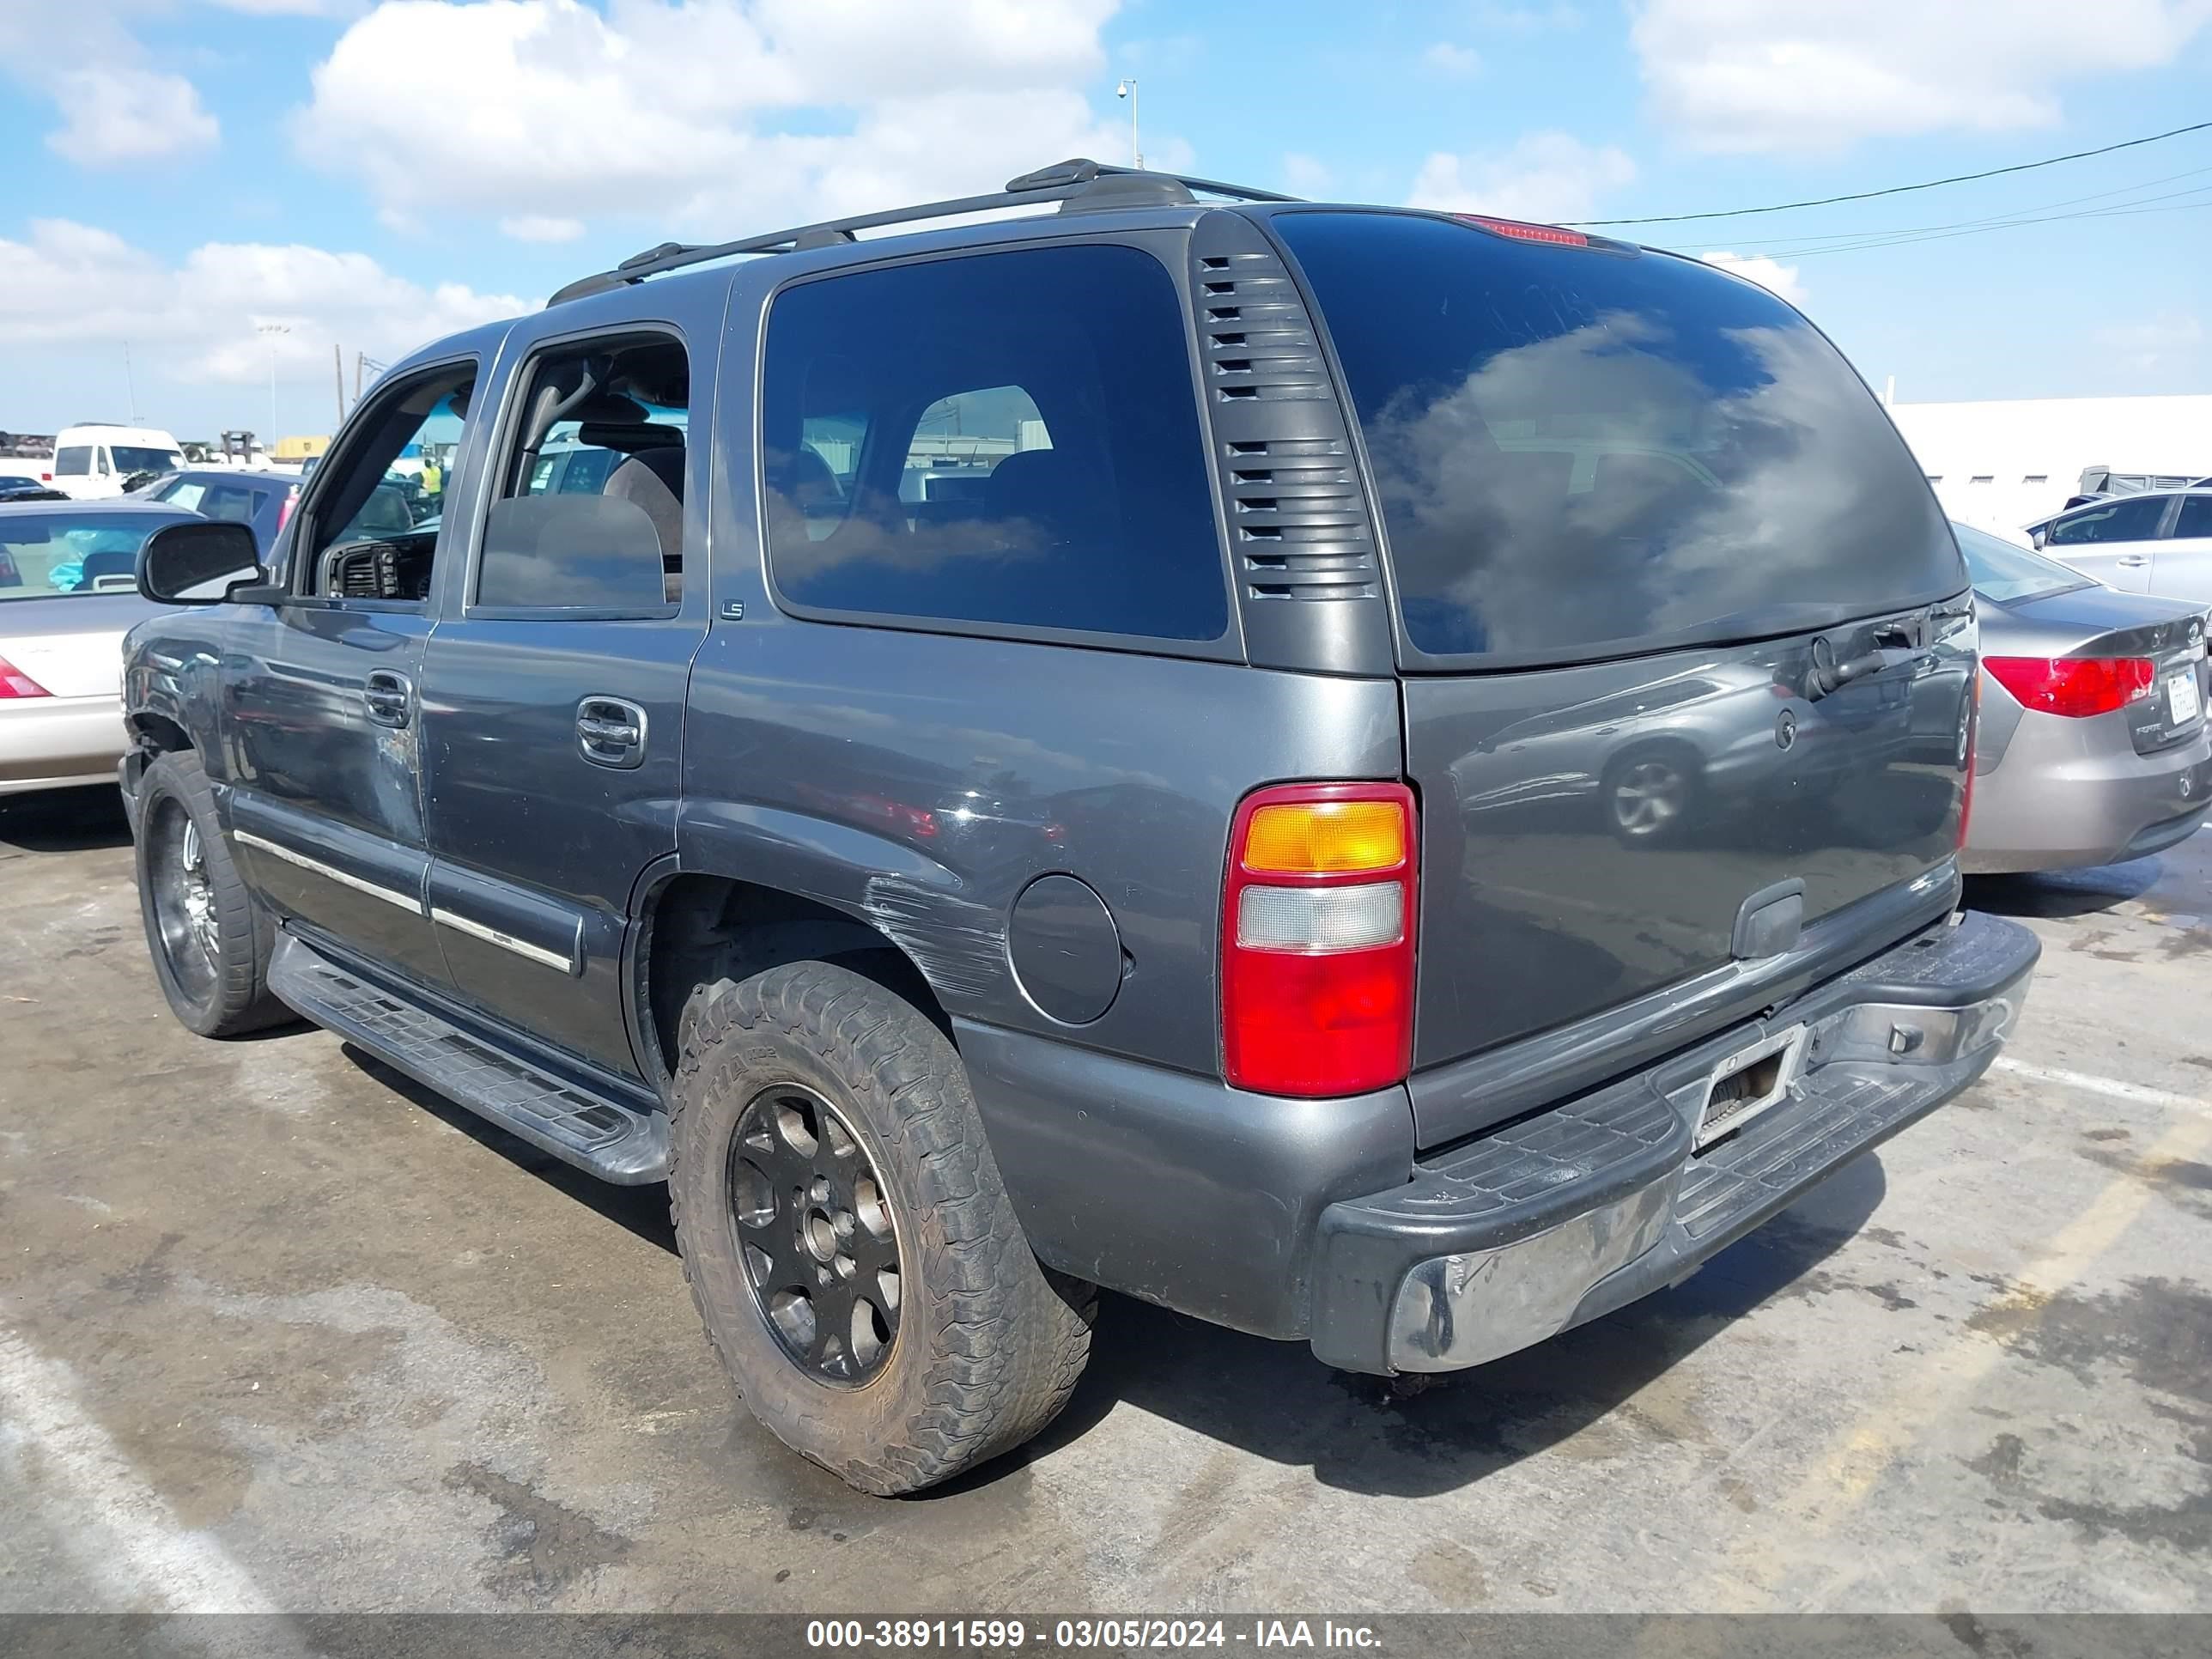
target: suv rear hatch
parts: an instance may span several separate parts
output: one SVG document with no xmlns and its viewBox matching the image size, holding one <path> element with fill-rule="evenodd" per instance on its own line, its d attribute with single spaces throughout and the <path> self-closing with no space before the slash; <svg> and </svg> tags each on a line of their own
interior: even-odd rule
<svg viewBox="0 0 2212 1659">
<path fill-rule="evenodd" d="M 1964 807 L 1974 680 L 1972 625 L 1959 551 L 1915 461 L 1864 385 L 1819 331 L 1768 291 L 1696 261 L 1547 231 L 1540 243 L 1474 222 L 1405 213 L 1283 209 L 1270 222 L 1300 266 L 1340 361 L 1381 509 L 1397 618 L 1409 776 L 1421 796 L 1423 845 L 1413 1091 L 1423 1145 L 1465 1133 L 1684 1043 L 1895 943 L 1948 907 Z M 1422 1074 L 1458 1061 L 1455 1084 L 1424 1087 Z"/>
</svg>

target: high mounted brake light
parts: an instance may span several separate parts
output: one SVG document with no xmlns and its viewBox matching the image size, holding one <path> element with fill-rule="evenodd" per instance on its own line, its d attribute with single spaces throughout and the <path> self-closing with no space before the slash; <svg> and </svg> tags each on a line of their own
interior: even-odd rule
<svg viewBox="0 0 2212 1659">
<path fill-rule="evenodd" d="M 1583 233 L 1559 227 L 1468 214 L 1454 214 L 1454 219 L 1493 234 L 1519 240 L 1554 246 L 1585 247 L 1591 246 L 1591 239 Z"/>
<path fill-rule="evenodd" d="M 1413 796 L 1401 783 L 1286 784 L 1260 790 L 1242 802 L 1232 825 L 1224 892 L 1221 985 L 1224 1075 L 1233 1085 L 1261 1092 L 1309 1097 L 1354 1094 L 1399 1081 L 1411 1067 L 1417 848 Z"/>
</svg>

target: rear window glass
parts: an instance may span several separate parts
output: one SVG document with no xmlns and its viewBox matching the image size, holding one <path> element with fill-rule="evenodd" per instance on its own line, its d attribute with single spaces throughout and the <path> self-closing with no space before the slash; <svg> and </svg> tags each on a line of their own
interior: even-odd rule
<svg viewBox="0 0 2212 1659">
<path fill-rule="evenodd" d="M 854 273 L 794 287 L 777 298 L 769 320 L 763 378 L 763 468 L 771 565 L 780 594 L 802 606 L 876 617 L 1073 629 L 1183 641 L 1213 641 L 1227 629 L 1227 589 L 1188 358 L 1186 320 L 1167 270 L 1141 251 L 1088 245 L 981 255 Z"/>
<path fill-rule="evenodd" d="M 1450 222 L 1403 215 L 1286 212 L 1272 221 L 1303 268 L 1342 362 L 1377 485 L 1407 638 L 1424 654 L 1532 661 L 1568 659 L 1794 631 L 1948 596 L 1967 585 L 1947 526 L 1912 458 L 1864 386 L 1816 330 L 1766 291 L 1690 260 L 1521 244 Z"/>
<path fill-rule="evenodd" d="M 136 557 L 148 536 L 173 519 L 146 514 L 37 515 L 0 518 L 0 605 L 14 600 L 98 593 L 135 594 Z"/>
<path fill-rule="evenodd" d="M 1966 526 L 1954 524 L 1954 530 L 1976 595 L 1995 603 L 2022 601 L 2087 585 L 2088 579 L 2063 565 Z"/>
<path fill-rule="evenodd" d="M 57 449 L 53 470 L 57 476 L 86 476 L 92 471 L 92 448 L 88 446 L 68 446 Z"/>
</svg>

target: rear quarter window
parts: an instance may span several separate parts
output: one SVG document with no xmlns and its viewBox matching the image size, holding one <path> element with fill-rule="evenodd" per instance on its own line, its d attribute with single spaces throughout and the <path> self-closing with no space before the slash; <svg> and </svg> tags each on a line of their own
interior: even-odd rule
<svg viewBox="0 0 2212 1659">
<path fill-rule="evenodd" d="M 1406 635 L 1418 653 L 1502 662 L 1568 660 L 1795 631 L 1947 597 L 1967 586 L 1955 546 L 1916 463 L 1863 383 L 1806 319 L 1767 292 L 1696 262 L 1668 256 L 1520 244 L 1448 219 L 1386 213 L 1282 212 L 1271 222 L 1296 258 L 1323 315 L 1354 403 L 1381 504 Z"/>
<path fill-rule="evenodd" d="M 1174 283 L 1160 263 L 1133 247 L 1087 245 L 984 254 L 861 271 L 797 285 L 775 298 L 768 323 L 763 391 L 763 476 L 771 568 L 779 595 L 793 608 L 865 618 L 1077 630 L 1184 641 L 1216 641 L 1228 629 L 1227 586 L 1190 367 L 1186 319 Z"/>
</svg>

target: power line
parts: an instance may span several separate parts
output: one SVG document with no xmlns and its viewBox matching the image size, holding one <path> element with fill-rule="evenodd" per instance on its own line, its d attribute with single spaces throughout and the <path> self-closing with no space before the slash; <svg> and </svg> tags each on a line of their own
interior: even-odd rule
<svg viewBox="0 0 2212 1659">
<path fill-rule="evenodd" d="M 2075 220 L 2179 212 L 2212 208 L 2212 201 L 2196 201 L 2160 207 L 2121 204 L 2069 213 L 2056 214 L 1950 228 L 1939 228 L 1916 234 L 1891 236 L 1857 243 L 1789 249 L 1762 256 L 1774 260 L 1801 259 L 1822 254 L 1851 252 L 1984 234 L 2004 229 Z"/>
<path fill-rule="evenodd" d="M 1869 238 L 1911 235 L 1923 231 L 1947 231 L 1967 225 L 1998 225 L 2027 214 L 2048 212 L 2116 197 L 2126 197 L 2161 185 L 2212 173 L 2212 167 L 2193 168 L 2127 185 L 2011 210 L 1978 218 L 1883 230 L 1864 228 L 1840 233 L 1800 233 L 1762 238 L 1729 238 L 1729 251 L 1782 246 L 1802 249 L 1819 243 L 1855 243 Z M 2160 200 L 2165 198 L 2142 198 L 2138 200 Z"/>
<path fill-rule="evenodd" d="M 1877 198 L 2033 170 L 2145 145 L 2212 128 L 2210 120 L 2089 149 L 1979 172 L 1876 190 L 1759 207 L 1695 213 L 1570 222 L 1589 228 L 1641 225 L 1730 218 Z"/>
</svg>

